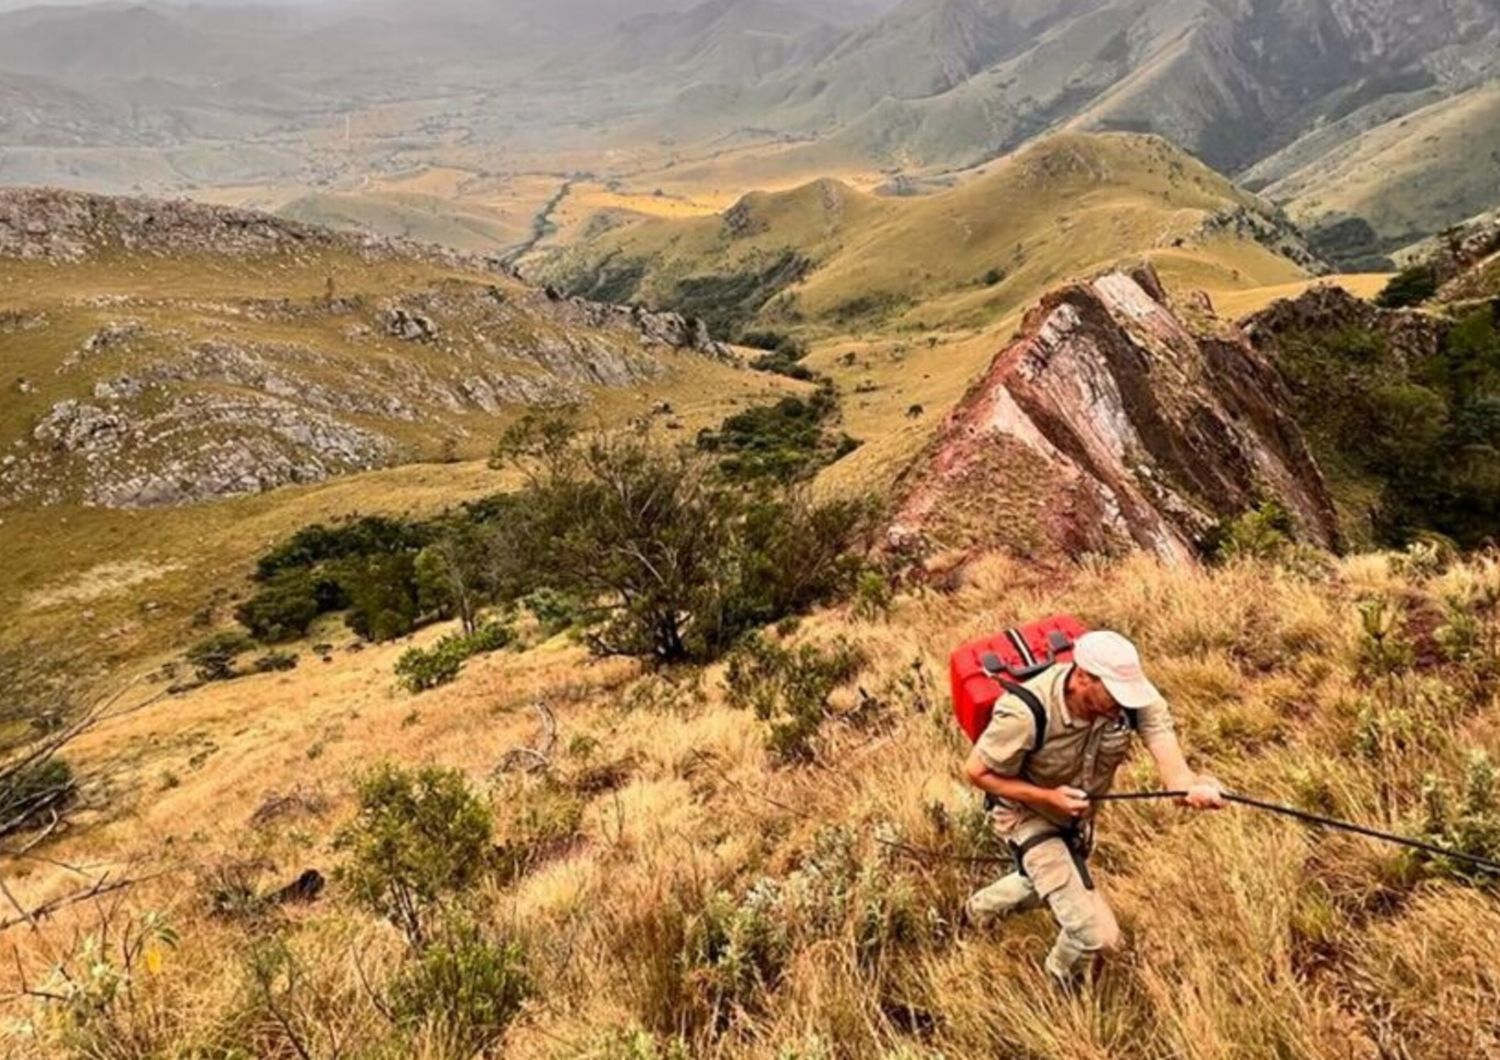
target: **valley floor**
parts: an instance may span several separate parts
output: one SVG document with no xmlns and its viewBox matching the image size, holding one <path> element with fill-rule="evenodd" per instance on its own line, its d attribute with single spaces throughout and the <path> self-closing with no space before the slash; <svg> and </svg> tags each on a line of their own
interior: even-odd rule
<svg viewBox="0 0 1500 1060">
<path fill-rule="evenodd" d="M 1472 754 L 1500 755 L 1500 716 L 1492 686 L 1500 565 L 1486 557 L 1447 567 L 1420 553 L 1279 566 L 1251 560 L 1216 569 L 1166 569 L 1146 560 L 1057 571 L 986 558 L 949 588 L 900 595 L 886 616 L 827 610 L 786 635 L 795 643 L 851 642 L 866 658 L 858 677 L 834 694 L 810 765 L 779 765 L 767 753 L 762 722 L 726 704 L 723 667 L 647 674 L 628 661 L 596 661 L 562 637 L 475 659 L 455 684 L 416 697 L 395 688 L 391 668 L 406 642 L 357 650 L 342 627 L 315 631 L 334 647 L 326 663 L 305 650 L 297 670 L 212 685 L 129 712 L 86 735 L 70 757 L 93 780 L 77 823 L 5 883 L 23 907 L 76 889 L 80 870 L 142 883 L 65 909 L 36 927 L 8 926 L 4 996 L 24 985 L 68 999 L 8 998 L 4 1041 L 13 1056 L 460 1056 L 433 1026 L 392 1027 L 380 1001 L 403 958 L 398 934 L 357 909 L 337 877 L 316 903 L 252 912 L 223 900 L 236 886 L 263 893 L 313 867 L 330 876 L 345 856 L 330 840 L 352 811 L 352 779 L 379 761 L 457 767 L 494 810 L 502 848 L 522 854 L 515 871 L 481 886 L 481 917 L 523 945 L 534 989 L 503 1043 L 507 1057 L 1045 1058 L 1480 1057 L 1500 1054 L 1500 909 L 1493 892 L 1387 848 L 1236 810 L 1204 817 L 1165 806 L 1113 806 L 1103 819 L 1095 868 L 1129 935 L 1129 951 L 1075 998 L 1052 991 L 1039 968 L 1055 929 L 1041 912 L 980 932 L 958 921 L 963 897 L 994 875 L 997 851 L 958 772 L 964 749 L 949 712 L 943 668 L 954 643 L 1034 615 L 1065 609 L 1137 637 L 1194 759 L 1238 790 L 1398 830 L 1420 829 L 1430 791 L 1484 783 Z M 1362 617 L 1377 602 L 1391 616 L 1384 674 Z M 1474 829 L 1500 829 L 1492 790 L 1471 794 Z M 1122 771 L 1122 788 L 1152 785 L 1140 753 Z M 517 747 L 543 748 L 545 769 L 515 769 Z M 1451 630 L 1465 612 L 1481 625 L 1462 652 Z M 143 929 L 150 940 L 124 969 L 122 954 Z"/>
</svg>

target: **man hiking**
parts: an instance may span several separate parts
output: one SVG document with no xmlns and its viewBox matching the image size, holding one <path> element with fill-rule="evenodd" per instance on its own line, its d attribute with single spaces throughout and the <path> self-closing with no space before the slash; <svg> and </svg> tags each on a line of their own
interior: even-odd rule
<svg viewBox="0 0 1500 1060">
<path fill-rule="evenodd" d="M 1220 809 L 1225 803 L 1220 782 L 1188 767 L 1166 703 L 1145 675 L 1136 647 L 1117 632 L 1095 631 L 1078 636 L 1071 664 L 1054 666 L 1002 695 L 965 766 L 969 781 L 987 794 L 991 824 L 1015 854 L 1017 870 L 973 895 L 965 906 L 970 920 L 979 925 L 1046 902 L 1061 928 L 1044 967 L 1061 984 L 1071 984 L 1095 954 L 1119 949 L 1120 928 L 1105 898 L 1096 889 L 1086 864 L 1097 805 L 1090 798 L 1108 793 L 1135 733 L 1148 748 L 1166 789 L 1187 791 L 1184 803 L 1196 809 Z"/>
</svg>

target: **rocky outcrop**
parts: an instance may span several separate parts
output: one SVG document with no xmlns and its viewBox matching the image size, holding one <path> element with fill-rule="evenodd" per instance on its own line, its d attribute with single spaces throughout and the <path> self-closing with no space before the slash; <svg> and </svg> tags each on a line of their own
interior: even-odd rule
<svg viewBox="0 0 1500 1060">
<path fill-rule="evenodd" d="M 35 451 L 5 467 L 6 486 L 45 502 L 58 502 L 74 489 L 86 504 L 120 509 L 176 505 L 258 491 L 290 483 L 321 481 L 337 473 L 374 468 L 390 461 L 398 448 L 390 439 L 284 399 L 268 396 L 193 393 L 172 402 L 156 412 L 127 413 L 113 396 L 100 404 L 67 400 L 56 404 L 33 430 Z M 188 447 L 174 443 L 185 435 L 194 441 Z"/>
<path fill-rule="evenodd" d="M 0 504 L 72 502 L 130 508 L 189 503 L 395 463 L 468 438 L 475 451 L 488 433 L 482 418 L 517 408 L 585 405 L 599 389 L 632 387 L 664 377 L 680 353 L 736 363 L 734 351 L 712 339 L 703 323 L 672 313 L 596 303 L 524 286 L 496 263 L 416 245 L 335 233 L 263 215 L 189 203 L 115 198 L 47 190 L 0 190 L 0 258 L 42 260 L 63 277 L 73 263 L 109 254 L 137 280 L 131 293 L 67 293 L 55 316 L 68 333 L 52 335 L 50 314 L 34 307 L 0 311 L 0 333 L 36 332 L 36 342 L 62 351 L 53 363 L 53 392 L 42 398 L 28 377 L 6 381 L 26 406 L 0 441 Z M 188 254 L 259 260 L 223 269 L 224 288 L 207 297 L 174 298 L 170 283 L 158 292 L 148 283 L 158 260 Z M 376 259 L 444 264 L 445 278 L 423 284 L 391 281 L 375 270 L 373 283 L 391 286 L 339 297 L 334 280 Z M 282 266 L 323 267 L 330 279 L 322 295 L 277 297 Z"/>
<path fill-rule="evenodd" d="M 628 327 L 638 332 L 646 344 L 693 351 L 727 363 L 736 363 L 738 359 L 730 345 L 713 339 L 706 321 L 671 311 L 653 311 L 639 305 L 625 305 L 598 302 L 566 294 L 556 287 L 548 284 L 544 289 L 547 298 L 560 308 L 564 321 L 593 328 Z"/>
<path fill-rule="evenodd" d="M 1021 336 L 1000 353 L 951 414 L 928 450 L 901 479 L 891 541 L 896 548 L 1006 547 L 1029 553 L 1113 553 L 1138 547 L 1170 560 L 1187 560 L 1213 524 L 1273 497 L 1292 511 L 1304 538 L 1326 546 L 1338 542 L 1337 516 L 1322 477 L 1289 413 L 1290 396 L 1278 372 L 1237 328 L 1210 320 L 1189 325 L 1173 310 L 1155 274 L 1144 268 L 1130 274 L 1114 272 L 1052 292 L 1026 316 Z"/>
<path fill-rule="evenodd" d="M 1420 363 L 1435 355 L 1441 347 L 1446 327 L 1438 318 L 1416 311 L 1383 309 L 1356 297 L 1337 285 L 1317 284 L 1294 299 L 1284 299 L 1240 321 L 1239 327 L 1258 351 L 1268 355 L 1274 354 L 1284 336 L 1305 336 L 1354 330 L 1376 333 L 1384 337 L 1392 350 L 1408 364 Z"/>
<path fill-rule="evenodd" d="M 1211 213 L 1184 242 L 1205 241 L 1216 237 L 1227 236 L 1254 241 L 1316 275 L 1322 275 L 1331 271 L 1330 266 L 1310 248 L 1302 232 L 1279 210 L 1238 205 Z"/>
<path fill-rule="evenodd" d="M 400 306 L 393 306 L 382 313 L 381 322 L 386 334 L 404 341 L 423 342 L 432 342 L 437 336 L 439 328 L 431 319 L 419 313 L 414 313 Z"/>
</svg>

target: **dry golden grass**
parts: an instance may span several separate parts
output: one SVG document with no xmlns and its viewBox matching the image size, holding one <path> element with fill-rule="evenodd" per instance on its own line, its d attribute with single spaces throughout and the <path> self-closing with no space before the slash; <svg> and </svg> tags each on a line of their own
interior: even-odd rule
<svg viewBox="0 0 1500 1060">
<path fill-rule="evenodd" d="M 1129 934 L 1129 951 L 1075 998 L 1053 992 L 1038 968 L 1054 930 L 1041 912 L 980 932 L 956 924 L 961 899 L 995 870 L 936 857 L 904 857 L 881 837 L 946 854 L 994 853 L 972 829 L 974 797 L 958 776 L 963 747 L 950 720 L 943 676 L 947 651 L 964 637 L 1063 608 L 1135 635 L 1171 701 L 1191 756 L 1237 789 L 1401 830 L 1420 814 L 1422 777 L 1459 778 L 1471 750 L 1500 754 L 1500 720 L 1491 685 L 1472 667 L 1433 660 L 1427 614 L 1445 596 L 1476 603 L 1500 588 L 1500 568 L 1483 557 L 1436 574 L 1398 558 L 1369 556 L 1303 574 L 1262 563 L 1172 571 L 1142 557 L 1111 566 L 1042 570 L 996 556 L 974 565 L 956 590 L 904 593 L 886 619 L 858 620 L 842 608 L 809 617 L 794 638 L 819 644 L 843 636 L 864 648 L 868 660 L 856 684 L 883 706 L 870 717 L 852 687 L 837 694 L 812 767 L 775 767 L 763 747 L 759 722 L 724 705 L 721 671 L 644 675 L 633 663 L 592 661 L 561 639 L 474 661 L 456 684 L 415 698 L 395 690 L 390 671 L 401 644 L 348 652 L 343 631 L 319 631 L 338 645 L 331 662 L 202 689 L 112 722 L 79 743 L 76 763 L 108 772 L 108 798 L 46 851 L 60 861 L 167 871 L 121 896 L 110 922 L 156 911 L 177 929 L 107 1014 L 112 1055 L 296 1055 L 294 1039 L 314 1054 L 452 1056 L 432 1033 L 400 1037 L 379 1017 L 357 967 L 379 988 L 402 960 L 395 934 L 356 911 L 336 886 L 314 906 L 255 924 L 210 915 L 203 879 L 233 861 L 256 861 L 265 886 L 338 862 L 328 837 L 349 812 L 351 775 L 378 759 L 457 766 L 505 812 L 537 795 L 545 780 L 490 777 L 503 752 L 539 738 L 532 701 L 545 696 L 559 721 L 550 781 L 586 801 L 579 836 L 514 881 L 484 889 L 484 916 L 526 938 L 538 989 L 504 1042 L 507 1057 L 954 1057 L 1104 1058 L 1415 1057 L 1466 1060 L 1500 1053 L 1500 912 L 1492 892 L 1417 873 L 1397 851 L 1239 810 L 1202 816 L 1159 805 L 1111 808 L 1102 821 L 1097 871 Z M 719 907 L 786 934 L 768 976 L 724 987 L 734 950 L 705 965 L 691 947 Z M 1372 596 L 1400 601 L 1412 616 L 1418 668 L 1381 681 L 1361 676 L 1359 604 Z M 97 927 L 109 903 L 83 903 L 30 931 L 8 931 L 32 986 Z M 246 952 L 270 935 L 285 940 L 302 978 L 277 1001 L 294 1031 L 245 986 Z M 55 1003 L 12 1002 L 14 1055 L 66 1055 L 70 1026 Z M 32 903 L 75 886 L 69 871 L 35 862 L 7 880 L 20 900 Z M 328 805 L 250 826 L 266 795 L 297 789 L 322 793 Z M 855 870 L 841 877 L 826 854 L 829 829 L 841 830 Z M 1121 779 L 1127 788 L 1151 783 L 1139 752 Z"/>
</svg>

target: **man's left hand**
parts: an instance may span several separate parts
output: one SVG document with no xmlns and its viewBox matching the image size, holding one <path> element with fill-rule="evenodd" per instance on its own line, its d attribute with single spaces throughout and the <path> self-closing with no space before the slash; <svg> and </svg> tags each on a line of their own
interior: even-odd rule
<svg viewBox="0 0 1500 1060">
<path fill-rule="evenodd" d="M 1185 798 L 1181 801 L 1188 807 L 1199 810 L 1210 809 L 1216 810 L 1226 807 L 1223 785 L 1214 777 L 1205 774 L 1198 776 L 1188 789 Z"/>
</svg>

